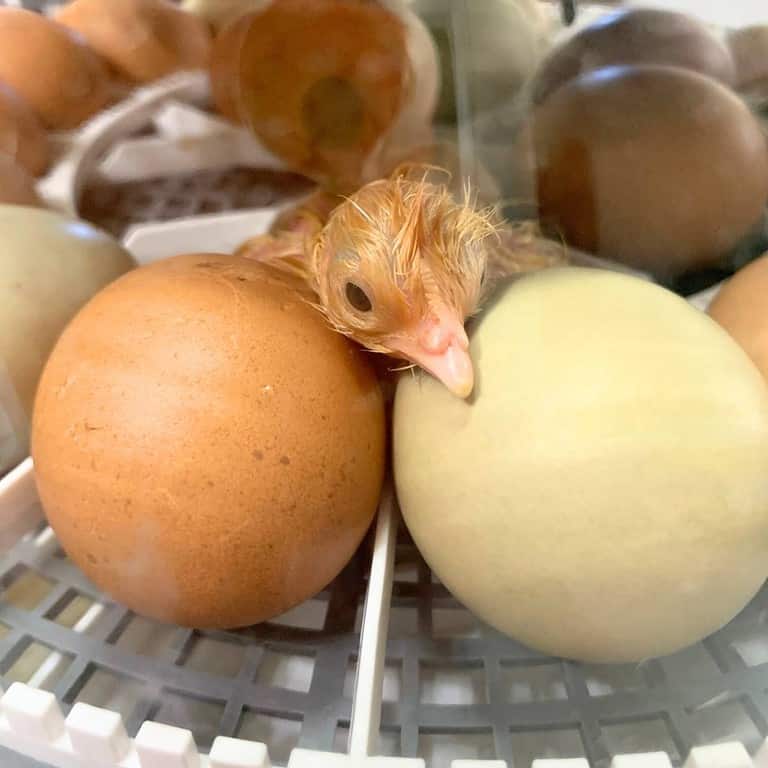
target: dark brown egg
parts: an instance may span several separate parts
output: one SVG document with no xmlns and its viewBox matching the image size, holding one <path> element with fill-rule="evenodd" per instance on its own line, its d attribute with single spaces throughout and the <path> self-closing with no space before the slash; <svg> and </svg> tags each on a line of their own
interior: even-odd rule
<svg viewBox="0 0 768 768">
<path fill-rule="evenodd" d="M 36 398 L 32 435 L 37 484 L 47 516 L 67 553 L 94 583 L 135 611 L 162 620 L 197 627 L 246 626 L 278 615 L 324 588 L 351 558 L 372 521 L 381 489 L 385 454 L 384 406 L 378 382 L 356 347 L 330 329 L 318 312 L 281 284 L 269 282 L 254 261 L 221 255 L 200 254 L 175 257 L 131 272 L 99 293 L 67 327 L 46 366 Z"/>
<path fill-rule="evenodd" d="M 598 70 L 566 83 L 533 113 L 533 127 L 539 207 L 544 224 L 580 249 L 665 276 L 716 263 L 745 236 L 763 215 L 768 195 L 768 150 L 761 126 L 741 100 L 725 87 L 711 79 L 683 69 L 664 67 L 619 68 Z"/>
<path fill-rule="evenodd" d="M 585 28 L 553 51 L 542 65 L 534 80 L 533 97 L 535 103 L 540 103 L 564 83 L 585 73 L 608 66 L 623 65 L 664 65 L 677 66 L 704 74 L 730 85 L 734 78 L 734 67 L 728 47 L 722 42 L 700 21 L 684 14 L 666 10 L 646 8 L 612 11 Z"/>
</svg>

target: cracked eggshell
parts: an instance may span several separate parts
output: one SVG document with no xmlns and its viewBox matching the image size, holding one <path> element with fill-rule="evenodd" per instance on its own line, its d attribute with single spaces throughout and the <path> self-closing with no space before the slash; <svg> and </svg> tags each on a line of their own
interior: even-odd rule
<svg viewBox="0 0 768 768">
<path fill-rule="evenodd" d="M 398 384 L 394 420 L 394 466 L 399 503 L 413 539 L 440 580 L 480 618 L 540 652 L 594 662 L 634 662 L 676 651 L 725 625 L 752 598 L 768 576 L 768 388 L 748 356 L 715 322 L 674 294 L 646 281 L 598 269 L 549 269 L 501 288 L 470 332 L 477 387 L 470 401 L 457 399 L 431 377 L 404 375 Z"/>
<path fill-rule="evenodd" d="M 378 381 L 356 347 L 330 329 L 318 312 L 282 284 L 269 280 L 254 261 L 225 255 L 195 254 L 165 259 L 128 274 L 102 291 L 79 313 L 61 337 L 44 371 L 35 408 L 32 437 L 37 483 L 45 511 L 65 550 L 95 584 L 135 611 L 157 619 L 195 627 L 247 626 L 279 615 L 323 589 L 349 561 L 373 520 L 381 489 L 385 455 L 384 405 Z"/>
</svg>

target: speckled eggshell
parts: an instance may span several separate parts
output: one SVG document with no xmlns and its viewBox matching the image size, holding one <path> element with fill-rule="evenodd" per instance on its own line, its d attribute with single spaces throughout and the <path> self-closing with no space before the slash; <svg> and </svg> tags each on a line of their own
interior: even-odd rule
<svg viewBox="0 0 768 768">
<path fill-rule="evenodd" d="M 631 662 L 670 653 L 704 637 L 731 619 L 759 589 L 768 574 L 768 388 L 748 356 L 715 322 L 674 294 L 644 280 L 601 270 L 562 268 L 527 276 L 501 289 L 471 331 L 471 352 L 478 374 L 472 400 L 459 400 L 429 376 L 404 376 L 398 385 L 394 422 L 394 456 L 397 491 L 404 518 L 417 546 L 442 582 L 479 617 L 531 647 L 550 654 L 595 662 Z"/>
<path fill-rule="evenodd" d="M 67 553 L 99 587 L 135 611 L 160 620 L 196 627 L 246 626 L 276 616 L 323 589 L 351 558 L 372 521 L 381 490 L 385 453 L 384 406 L 378 382 L 356 347 L 328 328 L 320 314 L 282 285 L 268 280 L 255 262 L 231 256 L 196 254 L 171 258 L 132 272 L 93 298 L 63 334 L 44 372 L 35 408 L 32 439 L 37 483 L 47 516 Z"/>
<path fill-rule="evenodd" d="M 768 380 L 768 252 L 735 274 L 719 291 L 708 310 L 711 316 L 730 333 L 737 342 L 741 345 Z"/>
<path fill-rule="evenodd" d="M 0 284 L 0 472 L 24 458 L 27 451 L 28 422 L 38 381 L 46 360 L 60 333 L 75 314 L 99 289 L 135 266 L 131 255 L 110 236 L 87 223 L 46 210 L 28 207 L 36 200 L 31 178 L 10 160 L 0 160 L 0 181 L 12 182 L 0 190 Z"/>
</svg>

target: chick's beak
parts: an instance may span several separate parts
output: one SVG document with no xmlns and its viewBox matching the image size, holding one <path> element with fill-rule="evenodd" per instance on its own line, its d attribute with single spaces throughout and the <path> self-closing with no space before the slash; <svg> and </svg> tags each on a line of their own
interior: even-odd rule
<svg viewBox="0 0 768 768">
<path fill-rule="evenodd" d="M 461 319 L 447 313 L 422 320 L 407 336 L 403 336 L 392 342 L 393 351 L 411 362 L 416 364 L 431 374 L 442 383 L 455 395 L 461 398 L 466 398 L 471 394 L 474 384 L 474 374 L 472 362 L 469 353 L 469 341 Z"/>
</svg>

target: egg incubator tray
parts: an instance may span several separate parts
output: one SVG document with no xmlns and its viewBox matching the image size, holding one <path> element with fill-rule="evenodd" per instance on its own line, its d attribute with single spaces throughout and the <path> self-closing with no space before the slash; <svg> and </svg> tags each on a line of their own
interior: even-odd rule
<svg viewBox="0 0 768 768">
<path fill-rule="evenodd" d="M 421 558 L 386 496 L 375 529 L 347 568 L 324 592 L 270 623 L 235 632 L 194 631 L 155 622 L 133 614 L 99 592 L 65 556 L 42 516 L 29 459 L 0 481 L 0 721 L 0 766 L 7 766 L 4 750 L 61 768 L 433 768 L 768 768 L 768 586 L 723 630 L 679 654 L 637 665 L 603 667 L 566 662 L 537 654 L 488 627 L 448 594 Z M 100 116 L 89 142 L 72 146 L 47 187 L 49 199 L 122 237 L 141 263 L 204 242 L 210 250 L 227 250 L 268 223 L 275 207 L 307 190 L 302 180 L 274 169 L 227 161 L 206 143 L 216 126 L 197 132 L 180 94 L 199 90 L 194 77 L 170 79 L 155 89 L 168 104 L 153 126 L 173 139 L 164 148 L 142 133 L 154 117 L 151 109 L 134 119 L 155 96 L 151 87 L 112 125 Z M 457 78 L 458 138 L 465 167 L 472 167 L 479 136 L 468 114 L 472 96 L 462 78 Z M 205 167 L 174 174 L 148 173 L 131 162 L 143 150 L 186 150 L 174 156 L 180 167 L 201 162 Z M 453 3 L 459 65 L 462 48 L 462 3 Z M 0 4 L 45 9 L 46 0 L 0 0 Z M 119 138 L 128 139 L 111 154 L 93 177 L 106 152 Z M 712 290 L 689 300 L 704 309 Z M 242 150 L 246 161 L 259 148 Z"/>
<path fill-rule="evenodd" d="M 385 498 L 372 545 L 369 540 L 329 589 L 273 622 L 238 632 L 200 632 L 162 624 L 135 615 L 103 596 L 64 556 L 51 529 L 45 525 L 34 488 L 32 464 L 28 461 L 0 482 L 0 587 L 0 678 L 5 694 L 0 701 L 0 744 L 52 765 L 109 768 L 265 768 L 271 764 L 302 768 L 355 768 L 362 765 L 410 768 L 470 768 L 522 768 L 660 768 L 685 764 L 689 768 L 766 768 L 768 749 L 760 745 L 768 732 L 768 587 L 737 617 L 717 634 L 678 654 L 638 665 L 600 666 L 566 662 L 536 654 L 483 624 L 452 597 L 430 572 L 404 530 L 395 536 L 398 516 Z"/>
</svg>

